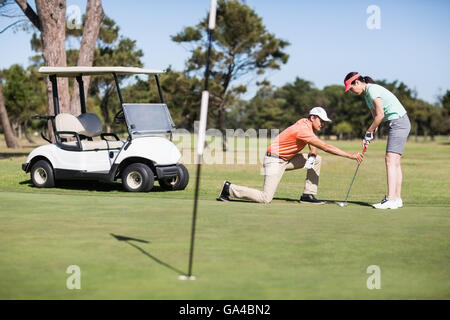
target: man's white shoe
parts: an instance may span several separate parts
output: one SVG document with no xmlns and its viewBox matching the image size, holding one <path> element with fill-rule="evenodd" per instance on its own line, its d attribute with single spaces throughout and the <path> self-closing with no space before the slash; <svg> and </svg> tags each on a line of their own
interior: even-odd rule
<svg viewBox="0 0 450 320">
<path fill-rule="evenodd" d="M 398 208 L 402 208 L 403 206 L 403 202 L 401 198 L 397 198 L 399 199 L 396 199 L 398 207 Z"/>
<path fill-rule="evenodd" d="M 399 207 L 399 202 L 398 204 L 397 200 L 390 200 L 386 197 L 379 203 L 371 205 L 376 209 L 398 209 Z"/>
</svg>

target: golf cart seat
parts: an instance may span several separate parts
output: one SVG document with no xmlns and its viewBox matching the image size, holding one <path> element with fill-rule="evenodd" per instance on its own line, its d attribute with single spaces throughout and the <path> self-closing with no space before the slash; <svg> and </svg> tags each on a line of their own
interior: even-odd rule
<svg viewBox="0 0 450 320">
<path fill-rule="evenodd" d="M 68 149 L 72 149 L 76 148 L 79 143 L 82 151 L 103 150 L 118 149 L 122 148 L 124 142 L 119 140 L 116 141 L 106 140 L 105 139 L 93 141 L 92 138 L 98 136 L 102 136 L 102 124 L 100 119 L 96 114 L 90 113 L 82 113 L 77 117 L 71 114 L 65 113 L 60 113 L 55 118 L 56 131 L 60 139 L 56 140 L 67 140 L 71 138 L 77 138 L 77 141 L 60 141 L 61 147 L 68 147 Z"/>
</svg>

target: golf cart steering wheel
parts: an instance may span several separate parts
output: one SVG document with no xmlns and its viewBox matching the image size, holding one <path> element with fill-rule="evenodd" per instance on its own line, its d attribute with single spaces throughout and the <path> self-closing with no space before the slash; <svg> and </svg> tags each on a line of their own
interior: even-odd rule
<svg viewBox="0 0 450 320">
<path fill-rule="evenodd" d="M 115 114 L 114 119 L 115 122 L 118 123 L 123 122 L 125 119 L 123 109 L 121 110 Z"/>
</svg>

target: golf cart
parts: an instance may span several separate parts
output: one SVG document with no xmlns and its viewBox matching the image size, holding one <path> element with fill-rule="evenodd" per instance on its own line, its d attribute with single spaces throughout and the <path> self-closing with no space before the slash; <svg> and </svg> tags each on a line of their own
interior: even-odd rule
<svg viewBox="0 0 450 320">
<path fill-rule="evenodd" d="M 121 180 L 125 190 L 132 192 L 146 192 L 151 190 L 156 179 L 164 190 L 184 190 L 189 182 L 189 175 L 186 167 L 178 162 L 181 156 L 180 152 L 172 142 L 172 132 L 175 126 L 163 98 L 158 76 L 164 71 L 125 67 L 40 67 L 39 72 L 48 76 L 52 85 L 54 110 L 54 115 L 32 117 L 36 119 L 51 121 L 55 142 L 45 136 L 43 129 L 41 136 L 50 143 L 39 147 L 31 152 L 22 167 L 25 172 L 30 173 L 33 186 L 44 188 L 53 187 L 58 180 L 92 180 L 110 182 Z M 125 121 L 129 137 L 123 142 L 116 134 L 103 132 L 101 119 L 95 113 L 87 113 L 82 76 L 91 76 L 108 74 L 113 75 L 121 106 L 114 118 L 115 122 Z M 118 75 L 147 74 L 155 77 L 161 103 L 157 104 L 124 104 L 119 86 Z M 80 92 L 81 114 L 77 116 L 59 111 L 57 77 L 73 77 L 77 80 Z"/>
</svg>

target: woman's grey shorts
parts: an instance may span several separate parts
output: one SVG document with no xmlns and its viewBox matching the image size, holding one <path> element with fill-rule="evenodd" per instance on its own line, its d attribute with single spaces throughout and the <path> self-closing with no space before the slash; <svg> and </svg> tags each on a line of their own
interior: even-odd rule
<svg viewBox="0 0 450 320">
<path fill-rule="evenodd" d="M 411 125 L 407 113 L 405 115 L 397 119 L 389 121 L 387 123 L 389 127 L 389 132 L 388 136 L 386 152 L 391 152 L 396 153 L 402 155 L 411 127 Z"/>
</svg>

